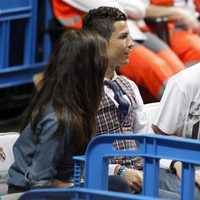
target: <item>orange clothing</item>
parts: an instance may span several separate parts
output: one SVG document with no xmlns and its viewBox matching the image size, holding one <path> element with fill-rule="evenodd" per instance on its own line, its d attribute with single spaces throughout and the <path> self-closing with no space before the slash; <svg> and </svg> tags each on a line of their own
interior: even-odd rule
<svg viewBox="0 0 200 200">
<path fill-rule="evenodd" d="M 184 69 L 185 67 L 184 66 L 175 54 L 169 49 L 165 49 L 157 53 L 153 52 L 145 47 L 141 45 L 138 45 L 133 48 L 130 54 L 129 61 L 129 63 L 125 66 L 123 66 L 119 67 L 119 72 L 124 75 L 128 77 L 136 83 L 139 87 L 139 89 L 141 85 L 143 88 L 147 88 L 150 93 L 156 100 L 160 100 L 161 97 L 167 80 L 173 75 L 179 71 Z"/>
<path fill-rule="evenodd" d="M 174 51 L 179 57 L 186 65 L 192 64 L 200 61 L 200 38 L 198 34 L 195 34 L 190 32 L 186 30 L 182 30 L 180 31 L 174 32 L 170 39 L 170 41 L 171 47 Z"/>
<path fill-rule="evenodd" d="M 200 39 L 199 35 L 188 30 L 184 30 L 184 28 L 181 30 L 179 26 L 179 30 L 176 30 L 175 26 L 173 26 L 173 28 L 168 26 L 168 27 L 170 34 L 170 45 L 172 49 L 182 61 L 184 64 L 189 66 L 190 65 L 196 63 L 200 61 Z M 174 0 L 151 0 L 151 4 L 162 6 L 173 6 Z M 200 1 L 198 0 L 193 0 L 197 11 L 200 11 Z"/>
<path fill-rule="evenodd" d="M 52 0 L 52 6 L 54 15 L 59 22 L 66 27 L 73 28 L 82 28 L 82 18 L 85 13 L 71 6 L 60 0 Z"/>
<path fill-rule="evenodd" d="M 174 1 L 175 0 L 151 0 L 151 4 L 159 5 L 159 6 L 163 5 L 168 6 L 172 6 Z"/>
<path fill-rule="evenodd" d="M 200 0 L 194 0 L 196 7 L 196 11 L 199 12 L 200 12 Z"/>
</svg>

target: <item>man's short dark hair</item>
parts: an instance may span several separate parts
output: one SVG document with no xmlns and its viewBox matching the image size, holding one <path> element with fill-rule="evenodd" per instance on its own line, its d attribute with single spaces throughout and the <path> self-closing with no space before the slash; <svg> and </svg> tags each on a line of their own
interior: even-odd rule
<svg viewBox="0 0 200 200">
<path fill-rule="evenodd" d="M 114 26 L 115 22 L 120 21 L 125 21 L 127 20 L 126 15 L 117 8 L 113 7 L 109 7 L 103 6 L 102 7 L 98 7 L 100 8 L 90 10 L 83 18 L 83 27 L 84 29 L 88 29 L 94 31 L 95 31 L 103 37 L 108 41 L 111 35 L 114 30 Z"/>
</svg>

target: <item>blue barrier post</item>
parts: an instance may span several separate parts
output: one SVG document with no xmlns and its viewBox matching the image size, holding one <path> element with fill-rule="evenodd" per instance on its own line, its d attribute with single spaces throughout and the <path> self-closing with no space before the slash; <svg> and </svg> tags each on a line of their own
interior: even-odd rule
<svg viewBox="0 0 200 200">
<path fill-rule="evenodd" d="M 178 138 L 173 137 L 150 134 L 104 134 L 93 139 L 89 145 L 86 152 L 85 165 L 85 187 L 95 189 L 107 189 L 108 167 L 107 161 L 109 157 L 118 156 L 140 156 L 144 158 L 144 168 L 143 191 L 143 195 L 158 197 L 159 177 L 159 159 L 163 158 L 167 159 L 176 160 L 183 162 L 182 178 L 181 189 L 181 200 L 194 199 L 194 164 L 200 164 L 200 159 L 199 155 L 200 151 L 200 141 L 190 139 Z M 113 149 L 113 140 L 134 140 L 138 141 L 139 145 L 138 150 L 117 150 Z"/>
</svg>

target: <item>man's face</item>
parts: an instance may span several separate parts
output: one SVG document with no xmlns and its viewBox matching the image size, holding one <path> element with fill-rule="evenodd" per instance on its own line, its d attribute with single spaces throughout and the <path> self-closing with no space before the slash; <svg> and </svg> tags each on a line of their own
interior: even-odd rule
<svg viewBox="0 0 200 200">
<path fill-rule="evenodd" d="M 114 30 L 111 35 L 110 39 L 108 43 L 108 48 L 107 50 L 109 63 L 109 67 L 121 66 L 126 65 L 129 61 L 129 54 L 133 45 L 133 42 L 130 37 L 129 32 L 129 30 L 126 21 L 117 21 L 114 25 Z"/>
</svg>

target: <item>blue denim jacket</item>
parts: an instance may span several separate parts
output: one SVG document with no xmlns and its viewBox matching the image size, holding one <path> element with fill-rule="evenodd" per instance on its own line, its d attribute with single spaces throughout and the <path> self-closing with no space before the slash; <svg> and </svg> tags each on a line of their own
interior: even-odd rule
<svg viewBox="0 0 200 200">
<path fill-rule="evenodd" d="M 71 119 L 70 114 L 66 115 L 66 129 L 65 134 L 59 137 L 52 137 L 58 126 L 56 113 L 53 110 L 52 106 L 48 106 L 42 117 L 41 121 L 38 123 L 37 128 L 39 131 L 39 143 L 35 142 L 34 136 L 30 124 L 24 129 L 18 139 L 14 145 L 13 149 L 15 161 L 13 165 L 9 168 L 9 175 L 8 184 L 12 184 L 17 186 L 26 187 L 41 187 L 47 187 L 51 185 L 53 179 L 57 179 L 68 182 L 72 182 L 71 181 L 73 174 L 73 165 L 74 163 L 72 159 L 73 143 L 70 138 L 71 132 Z"/>
</svg>

